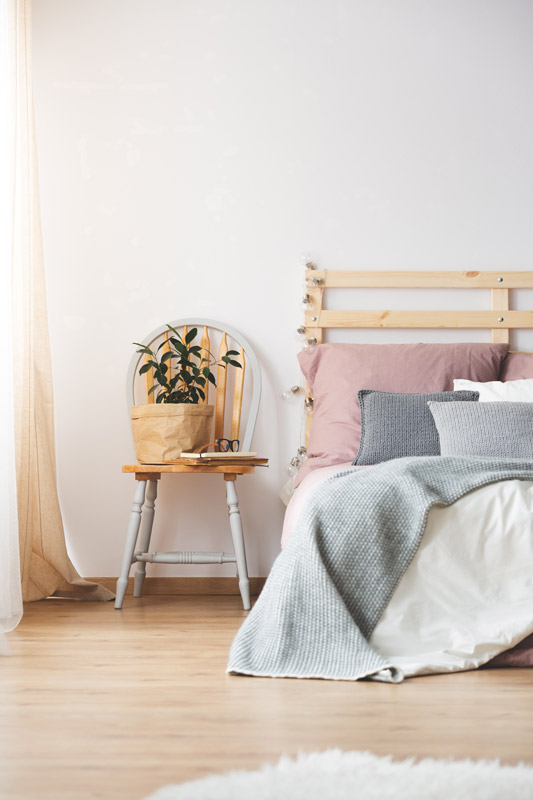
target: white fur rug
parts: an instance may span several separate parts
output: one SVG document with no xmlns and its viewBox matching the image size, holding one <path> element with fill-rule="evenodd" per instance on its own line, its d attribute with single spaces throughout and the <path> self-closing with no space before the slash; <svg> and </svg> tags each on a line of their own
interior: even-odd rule
<svg viewBox="0 0 533 800">
<path fill-rule="evenodd" d="M 524 765 L 514 767 L 502 766 L 496 761 L 444 761 L 428 759 L 415 763 L 413 759 L 398 762 L 389 757 L 381 758 L 366 752 L 343 752 L 336 749 L 320 753 L 302 754 L 295 760 L 284 757 L 275 765 L 267 765 L 256 771 L 236 771 L 158 790 L 146 800 L 502 800 L 531 800 L 533 796 L 533 767 Z"/>
</svg>

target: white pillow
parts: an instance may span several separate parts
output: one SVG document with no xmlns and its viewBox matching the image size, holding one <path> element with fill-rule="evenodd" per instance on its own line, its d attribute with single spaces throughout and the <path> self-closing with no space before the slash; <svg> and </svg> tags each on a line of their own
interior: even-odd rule
<svg viewBox="0 0 533 800">
<path fill-rule="evenodd" d="M 464 390 L 475 391 L 479 392 L 479 402 L 492 402 L 497 401 L 520 402 L 533 402 L 533 379 L 526 379 L 504 382 L 499 381 L 485 382 L 476 382 L 464 379 L 454 379 L 454 391 Z"/>
</svg>

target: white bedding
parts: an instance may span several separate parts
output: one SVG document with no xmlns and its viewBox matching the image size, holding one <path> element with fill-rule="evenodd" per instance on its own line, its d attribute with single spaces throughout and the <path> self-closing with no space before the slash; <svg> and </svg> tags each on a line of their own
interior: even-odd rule
<svg viewBox="0 0 533 800">
<path fill-rule="evenodd" d="M 449 507 L 433 507 L 429 515 L 424 539 L 414 559 L 404 575 L 370 640 L 372 647 L 401 668 L 406 676 L 470 669 L 475 668 L 516 644 L 533 631 L 533 482 L 512 480 L 489 485 L 467 495 Z M 309 497 L 327 477 L 351 466 L 346 464 L 316 470 L 305 478 L 288 505 L 282 537 L 282 547 L 286 544 Z"/>
</svg>

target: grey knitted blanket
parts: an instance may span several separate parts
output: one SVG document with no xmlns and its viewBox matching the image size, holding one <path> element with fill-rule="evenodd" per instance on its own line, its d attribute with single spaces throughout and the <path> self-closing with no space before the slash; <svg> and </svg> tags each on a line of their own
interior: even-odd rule
<svg viewBox="0 0 533 800">
<path fill-rule="evenodd" d="M 276 560 L 261 595 L 236 636 L 231 649 L 227 671 L 244 675 L 355 680 L 369 676 L 398 683 L 403 678 L 401 671 L 370 647 L 368 640 L 417 550 L 422 539 L 429 510 L 434 505 L 450 505 L 467 493 L 488 484 L 509 479 L 533 480 L 533 461 L 459 457 L 419 457 L 398 459 L 365 469 L 344 471 L 326 480 L 303 511 L 289 543 Z"/>
</svg>

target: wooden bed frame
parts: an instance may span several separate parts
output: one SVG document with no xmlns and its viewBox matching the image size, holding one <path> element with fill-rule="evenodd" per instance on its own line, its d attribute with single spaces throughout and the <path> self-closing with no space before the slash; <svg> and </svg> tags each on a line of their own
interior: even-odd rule
<svg viewBox="0 0 533 800">
<path fill-rule="evenodd" d="M 510 289 L 533 289 L 533 271 L 380 271 L 318 270 L 309 262 L 306 266 L 306 292 L 313 306 L 305 313 L 305 326 L 307 340 L 320 345 L 324 339 L 324 330 L 336 328 L 354 329 L 361 328 L 449 329 L 491 329 L 491 342 L 510 343 L 510 331 L 514 329 L 533 329 L 533 311 L 511 310 L 510 305 Z M 349 289 L 399 288 L 432 289 L 479 289 L 490 290 L 490 310 L 330 310 L 324 307 L 326 289 Z M 311 412 L 307 417 L 306 432 L 306 445 L 309 441 L 312 419 Z M 305 400 L 312 400 L 307 386 Z"/>
</svg>

